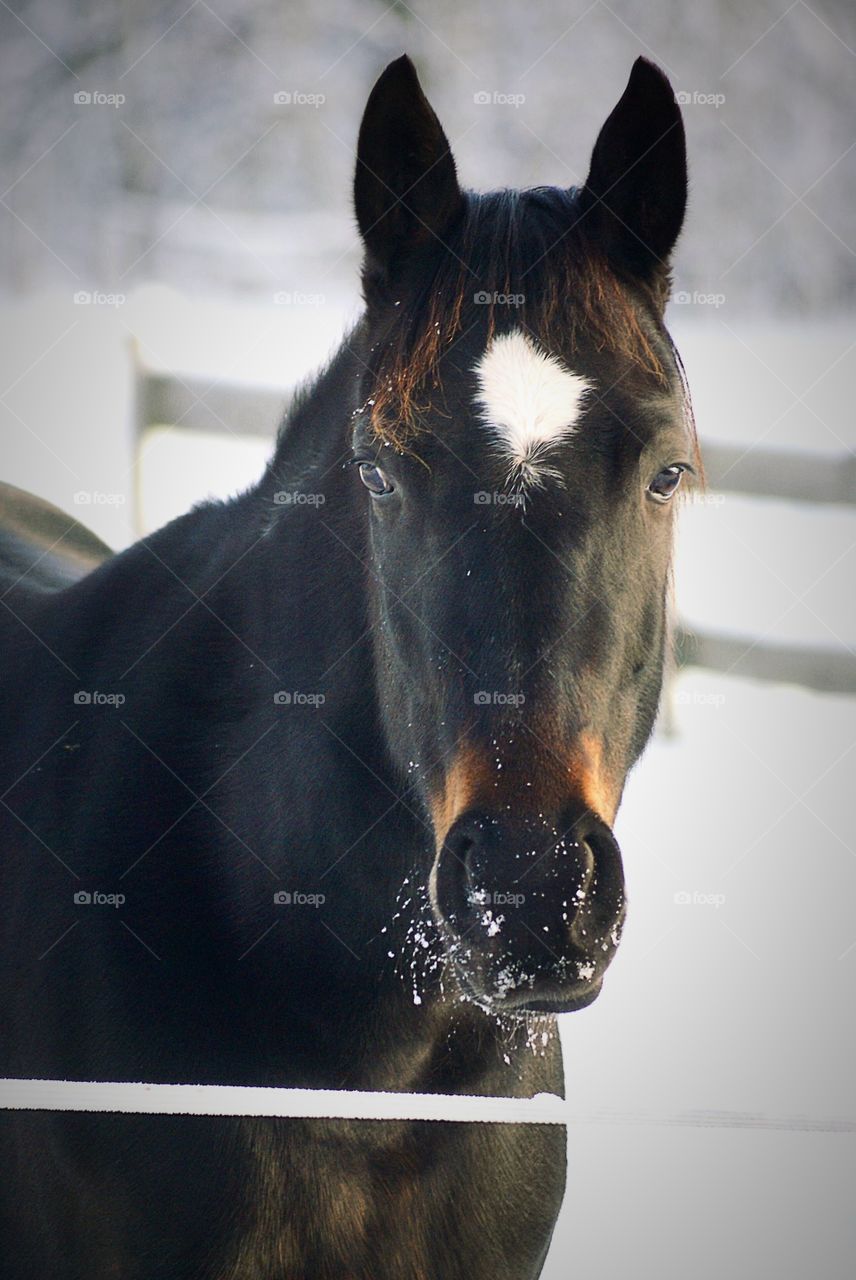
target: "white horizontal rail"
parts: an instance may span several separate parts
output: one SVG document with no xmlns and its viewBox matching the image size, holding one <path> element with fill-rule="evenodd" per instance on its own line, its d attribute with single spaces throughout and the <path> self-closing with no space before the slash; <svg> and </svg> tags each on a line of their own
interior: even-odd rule
<svg viewBox="0 0 856 1280">
<path fill-rule="evenodd" d="M 432 1121 L 462 1123 L 649 1126 L 705 1129 L 758 1130 L 856 1135 L 856 1119 L 799 1115 L 772 1116 L 751 1112 L 693 1110 L 677 1113 L 607 1111 L 583 1112 L 554 1094 L 543 1093 L 527 1099 L 498 1096 L 475 1096 L 243 1086 L 166 1084 L 0 1078 L 0 1110 L 46 1110 L 101 1113 L 155 1114 L 392 1121 Z"/>
<path fill-rule="evenodd" d="M 0 1078 L 0 1109 L 192 1115 L 463 1122 L 565 1124 L 570 1120 L 564 1101 L 554 1094 L 540 1094 L 532 1098 L 332 1090 L 220 1085 L 157 1084 L 130 1082 L 71 1081 Z"/>
</svg>

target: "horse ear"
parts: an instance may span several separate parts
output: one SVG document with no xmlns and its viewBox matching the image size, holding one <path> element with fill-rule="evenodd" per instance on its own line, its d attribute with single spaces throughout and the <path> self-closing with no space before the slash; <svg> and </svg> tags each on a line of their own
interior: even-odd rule
<svg viewBox="0 0 856 1280">
<path fill-rule="evenodd" d="M 669 257 L 681 230 L 686 205 L 687 177 L 685 137 L 681 113 L 668 79 L 653 63 L 639 56 L 633 67 L 626 89 L 601 130 L 594 148 L 588 178 L 581 194 L 584 228 L 617 266 L 644 278 L 668 273 Z"/>
<path fill-rule="evenodd" d="M 411 60 L 405 55 L 388 65 L 371 92 L 360 128 L 354 188 L 355 215 L 366 250 L 365 274 L 369 278 L 389 280 L 410 255 L 440 242 L 464 205 L 449 144 L 438 119 L 423 92 Z"/>
</svg>

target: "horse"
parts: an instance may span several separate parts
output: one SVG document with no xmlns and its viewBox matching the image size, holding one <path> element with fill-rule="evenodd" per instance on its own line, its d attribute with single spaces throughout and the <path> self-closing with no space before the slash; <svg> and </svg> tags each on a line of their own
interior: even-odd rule
<svg viewBox="0 0 856 1280">
<path fill-rule="evenodd" d="M 618 946 L 626 906 L 621 854 L 612 829 L 626 777 L 652 731 L 669 647 L 669 584 L 676 490 L 699 469 L 682 365 L 664 323 L 672 252 L 683 221 L 688 180 L 681 113 L 664 73 L 641 58 L 596 140 L 585 185 L 474 194 L 461 188 L 448 141 L 407 56 L 388 65 L 370 94 L 359 131 L 353 201 L 363 249 L 363 312 L 334 355 L 288 410 L 263 479 L 234 500 L 206 502 L 116 555 L 58 513 L 5 491 L 0 780 L 3 893 L 0 1075 L 9 1078 L 251 1085 L 518 1097 L 565 1092 L 556 1017 L 592 1003 Z M 2 1112 L 2 1249 L 5 1280 L 176 1280 L 530 1280 L 541 1273 L 564 1194 L 567 1135 L 556 1125 L 33 1112 Z"/>
</svg>

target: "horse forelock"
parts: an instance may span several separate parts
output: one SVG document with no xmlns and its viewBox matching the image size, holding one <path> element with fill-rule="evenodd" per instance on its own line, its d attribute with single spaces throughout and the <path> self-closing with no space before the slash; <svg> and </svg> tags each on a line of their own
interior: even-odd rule
<svg viewBox="0 0 856 1280">
<path fill-rule="evenodd" d="M 430 410 L 444 411 L 443 363 L 474 329 L 484 333 L 486 351 L 494 338 L 518 329 L 550 357 L 560 356 L 579 341 L 623 359 L 662 387 L 676 375 L 653 333 L 663 285 L 630 288 L 616 273 L 577 223 L 572 193 L 549 189 L 529 192 L 502 192 L 468 197 L 467 212 L 446 243 L 429 256 L 422 273 L 405 286 L 392 322 L 371 353 L 369 391 L 365 407 L 374 437 L 402 450 L 410 447 Z"/>
</svg>

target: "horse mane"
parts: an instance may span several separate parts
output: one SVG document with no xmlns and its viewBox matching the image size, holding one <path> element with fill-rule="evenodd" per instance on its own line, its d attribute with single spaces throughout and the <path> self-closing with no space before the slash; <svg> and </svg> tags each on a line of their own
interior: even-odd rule
<svg viewBox="0 0 856 1280">
<path fill-rule="evenodd" d="M 669 286 L 667 271 L 649 286 L 624 282 L 583 232 L 573 194 L 553 187 L 467 196 L 467 210 L 445 242 L 445 252 L 433 254 L 419 281 L 404 290 L 401 312 L 371 356 L 372 390 L 365 407 L 375 437 L 398 448 L 406 448 L 419 429 L 420 420 L 440 390 L 440 361 L 471 328 L 486 323 L 488 338 L 508 328 L 511 320 L 538 341 L 561 351 L 580 334 L 599 351 L 607 350 L 625 358 L 664 387 L 669 381 L 655 332 Z"/>
</svg>

